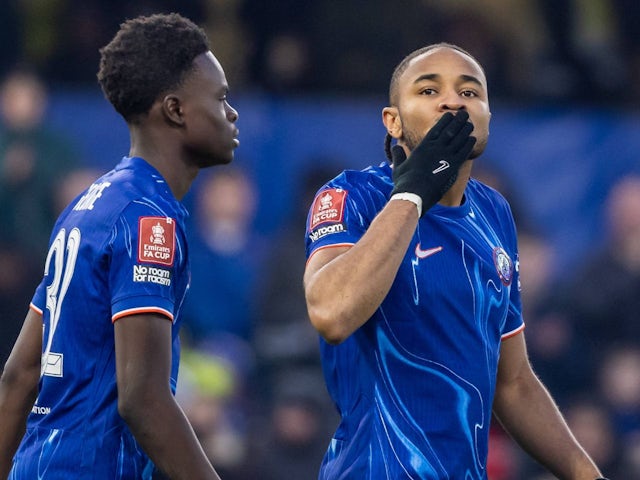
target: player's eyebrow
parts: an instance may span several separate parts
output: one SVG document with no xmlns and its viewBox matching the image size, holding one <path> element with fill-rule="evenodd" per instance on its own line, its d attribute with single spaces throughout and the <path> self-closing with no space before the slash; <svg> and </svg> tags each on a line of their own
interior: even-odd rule
<svg viewBox="0 0 640 480">
<path fill-rule="evenodd" d="M 441 79 L 441 75 L 433 73 L 430 73 L 421 75 L 415 79 L 413 83 L 416 84 L 422 81 L 426 80 L 437 81 Z M 470 82 L 475 84 L 480 87 L 484 87 L 483 83 L 475 76 L 465 74 L 461 74 L 459 77 L 462 81 L 464 83 Z"/>
<path fill-rule="evenodd" d="M 480 87 L 484 87 L 483 83 L 476 77 L 471 75 L 462 74 L 460 77 L 463 81 L 465 83 L 469 82 L 475 84 Z"/>
<path fill-rule="evenodd" d="M 415 79 L 413 83 L 415 84 L 425 80 L 430 80 L 434 81 L 439 80 L 440 76 L 441 75 L 435 74 L 423 74 L 421 75 Z"/>
</svg>

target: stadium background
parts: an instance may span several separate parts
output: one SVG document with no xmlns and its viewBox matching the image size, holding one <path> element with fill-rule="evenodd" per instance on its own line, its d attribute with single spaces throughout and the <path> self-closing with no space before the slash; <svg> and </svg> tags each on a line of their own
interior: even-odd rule
<svg viewBox="0 0 640 480">
<path fill-rule="evenodd" d="M 73 172 L 97 174 L 113 166 L 128 150 L 128 131 L 101 93 L 95 79 L 99 48 L 109 40 L 123 19 L 142 13 L 179 11 L 204 26 L 228 75 L 231 105 L 239 111 L 240 145 L 232 168 L 201 174 L 188 198 L 197 259 L 209 258 L 195 273 L 190 325 L 187 329 L 183 392 L 180 397 L 212 458 L 227 479 L 262 478 L 312 478 L 335 422 L 318 370 L 315 339 L 306 322 L 299 285 L 303 261 L 304 214 L 314 188 L 344 168 L 359 168 L 384 161 L 381 114 L 392 69 L 403 56 L 419 46 L 443 40 L 458 44 L 477 56 L 487 72 L 493 115 L 488 149 L 477 163 L 477 172 L 510 198 L 533 259 L 527 323 L 532 361 L 592 454 L 609 470 L 629 479 L 640 473 L 640 337 L 632 337 L 622 319 L 639 319 L 640 310 L 629 311 L 635 286 L 640 286 L 640 266 L 621 265 L 629 289 L 598 308 L 617 318 L 597 318 L 583 289 L 589 267 L 618 247 L 610 240 L 609 193 L 624 180 L 640 174 L 640 35 L 635 28 L 640 18 L 640 3 L 632 0 L 411 0 L 281 1 L 241 0 L 139 1 L 5 0 L 0 7 L 0 71 L 3 77 L 27 65 L 47 85 L 46 109 L 38 127 L 70 145 L 75 157 Z M 29 277 L 16 287 L 10 266 L 41 257 L 47 245 L 24 252 L 14 234 L 15 223 L 0 224 L 0 308 L 3 361 L 20 322 L 32 288 Z M 496 425 L 492 434 L 491 479 L 544 479 L 544 475 L 517 451 Z M 223 213 L 200 197 L 210 188 L 231 188 L 244 193 Z M 626 213 L 640 222 L 640 205 Z M 21 218 L 26 231 L 40 220 Z M 593 337 L 603 329 L 614 331 L 606 339 Z M 46 165 L 50 160 L 45 151 L 36 161 Z M 628 309 L 621 315 L 612 314 L 621 304 Z M 216 221 L 229 227 L 218 233 Z"/>
</svg>

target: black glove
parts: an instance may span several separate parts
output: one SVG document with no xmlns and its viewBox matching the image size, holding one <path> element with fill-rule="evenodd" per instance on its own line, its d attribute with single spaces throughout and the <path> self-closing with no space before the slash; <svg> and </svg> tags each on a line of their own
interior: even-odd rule
<svg viewBox="0 0 640 480">
<path fill-rule="evenodd" d="M 468 121 L 469 116 L 466 111 L 462 110 L 455 115 L 449 112 L 444 114 L 407 158 L 402 147 L 396 144 L 391 150 L 393 167 L 392 177 L 394 185 L 391 195 L 398 193 L 412 193 L 418 195 L 422 200 L 422 214 L 436 204 L 455 182 L 460 167 L 468 158 L 476 141 L 475 137 L 470 136 L 474 126 Z"/>
</svg>

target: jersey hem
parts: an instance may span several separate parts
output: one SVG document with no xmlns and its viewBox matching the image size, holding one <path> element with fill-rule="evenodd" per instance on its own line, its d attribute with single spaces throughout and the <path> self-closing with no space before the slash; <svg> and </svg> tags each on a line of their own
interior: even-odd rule
<svg viewBox="0 0 640 480">
<path fill-rule="evenodd" d="M 522 325 L 515 329 L 509 332 L 505 333 L 501 336 L 501 340 L 505 340 L 514 336 L 521 332 L 525 329 L 525 324 L 523 323 Z"/>
<path fill-rule="evenodd" d="M 356 244 L 354 243 L 338 243 L 334 244 L 321 246 L 312 251 L 309 257 L 306 262 L 307 265 L 315 253 L 321 250 L 337 247 L 351 247 Z"/>
<path fill-rule="evenodd" d="M 137 307 L 139 308 L 134 308 L 123 310 L 114 314 L 112 317 L 112 323 L 114 323 L 118 320 L 124 317 L 133 315 L 149 313 L 158 313 L 167 317 L 173 322 L 174 321 L 174 317 L 172 313 L 164 309 L 157 307 Z"/>
<path fill-rule="evenodd" d="M 31 303 L 29 304 L 29 308 L 40 315 L 43 315 L 43 310 L 36 306 L 35 304 Z"/>
</svg>

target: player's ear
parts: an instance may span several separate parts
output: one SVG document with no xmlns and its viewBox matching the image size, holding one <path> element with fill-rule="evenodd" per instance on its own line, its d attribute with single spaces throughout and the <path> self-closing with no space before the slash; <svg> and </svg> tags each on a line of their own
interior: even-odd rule
<svg viewBox="0 0 640 480">
<path fill-rule="evenodd" d="M 162 101 L 162 111 L 163 115 L 168 122 L 176 125 L 180 126 L 184 124 L 184 117 L 182 108 L 181 103 L 179 97 L 174 94 L 169 94 L 164 97 Z"/>
<path fill-rule="evenodd" d="M 399 115 L 398 109 L 395 107 L 385 107 L 382 111 L 382 120 L 388 133 L 394 138 L 397 139 L 401 138 L 402 134 L 402 122 Z"/>
</svg>

